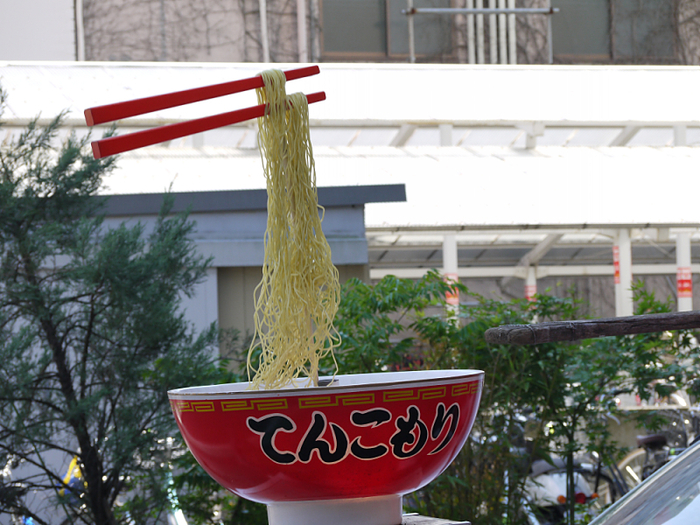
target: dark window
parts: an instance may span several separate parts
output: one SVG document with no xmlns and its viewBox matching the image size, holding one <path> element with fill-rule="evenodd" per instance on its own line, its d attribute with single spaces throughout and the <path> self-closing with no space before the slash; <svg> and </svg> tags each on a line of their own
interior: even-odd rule
<svg viewBox="0 0 700 525">
<path fill-rule="evenodd" d="M 559 12 L 553 15 L 552 22 L 553 51 L 556 58 L 565 61 L 579 61 L 583 60 L 600 61 L 608 61 L 611 55 L 610 42 L 610 9 L 609 0 L 553 0 L 552 5 L 559 8 Z"/>
<path fill-rule="evenodd" d="M 451 30 L 454 17 L 450 15 L 442 15 L 425 14 L 414 16 L 415 53 L 420 56 L 434 56 L 447 54 L 451 52 L 452 37 Z M 406 9 L 406 0 L 389 0 L 390 9 L 389 13 L 390 25 L 390 43 L 389 50 L 391 55 L 408 55 L 409 51 L 408 24 L 407 17 L 401 11 Z M 414 7 L 423 7 L 446 8 L 451 6 L 450 0 L 414 0 Z"/>
<path fill-rule="evenodd" d="M 333 59 L 391 58 L 404 59 L 409 54 L 408 21 L 406 15 L 401 12 L 408 6 L 406 0 L 322 0 L 321 5 L 322 31 L 322 50 L 324 58 Z M 452 53 L 452 17 L 448 15 L 416 15 L 414 19 L 416 55 L 420 57 L 444 57 Z M 414 7 L 451 7 L 451 0 L 414 0 Z"/>
<path fill-rule="evenodd" d="M 675 55 L 674 37 L 675 33 L 675 15 L 673 5 L 674 0 L 552 0 L 552 5 L 561 10 L 552 17 L 553 49 L 555 58 L 563 62 L 665 63 L 674 61 Z"/>
<path fill-rule="evenodd" d="M 613 55 L 616 60 L 636 62 L 645 61 L 655 61 L 675 58 L 674 39 L 674 12 L 672 0 L 614 0 L 612 12 L 613 22 Z"/>
<path fill-rule="evenodd" d="M 387 54 L 387 21 L 386 2 L 382 0 L 324 0 L 322 4 L 322 37 L 324 54 Z"/>
</svg>

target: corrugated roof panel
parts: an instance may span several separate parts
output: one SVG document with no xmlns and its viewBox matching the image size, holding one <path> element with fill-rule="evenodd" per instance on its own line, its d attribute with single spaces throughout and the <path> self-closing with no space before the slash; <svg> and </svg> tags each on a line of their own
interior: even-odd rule
<svg viewBox="0 0 700 525">
<path fill-rule="evenodd" d="M 683 154 L 664 154 L 670 149 L 642 148 L 543 148 L 543 153 L 527 152 L 514 156 L 498 149 L 488 148 L 479 156 L 471 149 L 450 148 L 448 157 L 440 157 L 441 148 L 328 148 L 314 147 L 318 184 L 322 186 L 406 184 L 406 203 L 368 204 L 366 208 L 367 227 L 440 227 L 462 225 L 473 227 L 608 224 L 699 224 L 700 216 L 686 198 L 698 186 L 697 167 L 700 163 L 700 149 L 682 148 Z M 117 169 L 106 181 L 109 191 L 116 193 L 160 192 L 172 185 L 174 191 L 205 191 L 265 188 L 259 152 L 208 147 L 200 149 L 153 147 L 124 155 L 118 160 Z"/>
</svg>

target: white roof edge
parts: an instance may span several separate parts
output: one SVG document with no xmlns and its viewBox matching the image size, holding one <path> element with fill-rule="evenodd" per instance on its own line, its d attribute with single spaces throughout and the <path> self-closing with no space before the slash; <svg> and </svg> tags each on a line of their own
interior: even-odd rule
<svg viewBox="0 0 700 525">
<path fill-rule="evenodd" d="M 629 71 L 676 71 L 687 72 L 695 70 L 700 73 L 700 66 L 684 65 L 571 65 L 522 64 L 512 65 L 490 64 L 453 64 L 441 63 L 429 64 L 350 62 L 314 62 L 322 69 L 335 69 L 340 70 L 347 69 L 370 70 L 404 70 L 413 71 L 443 69 L 443 70 L 474 71 L 482 70 L 487 71 L 503 71 L 516 70 L 535 71 L 539 70 L 574 71 L 590 70 L 597 71 L 606 70 Z M 65 67 L 96 68 L 105 67 L 164 68 L 224 68 L 257 69 L 262 70 L 275 68 L 277 69 L 298 68 L 312 65 L 293 62 L 266 63 L 262 62 L 172 62 L 120 61 L 98 61 L 0 60 L 0 67 L 12 66 Z"/>
</svg>

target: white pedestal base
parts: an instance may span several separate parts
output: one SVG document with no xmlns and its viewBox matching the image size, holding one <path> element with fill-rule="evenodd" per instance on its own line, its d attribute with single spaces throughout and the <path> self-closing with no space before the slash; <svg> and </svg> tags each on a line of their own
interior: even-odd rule
<svg viewBox="0 0 700 525">
<path fill-rule="evenodd" d="M 402 497 L 398 495 L 340 500 L 328 500 L 272 503 L 267 505 L 269 525 L 400 525 L 402 521 Z"/>
</svg>

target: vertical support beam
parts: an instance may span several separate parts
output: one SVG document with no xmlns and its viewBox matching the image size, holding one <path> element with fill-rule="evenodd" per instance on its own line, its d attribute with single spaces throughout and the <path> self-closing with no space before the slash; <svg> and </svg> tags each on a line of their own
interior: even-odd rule
<svg viewBox="0 0 700 525">
<path fill-rule="evenodd" d="M 409 63 L 415 63 L 415 38 L 414 23 L 413 4 L 413 0 L 407 0 L 408 22 L 409 53 Z"/>
<path fill-rule="evenodd" d="M 529 301 L 533 300 L 534 295 L 537 293 L 537 280 L 536 267 L 533 265 L 527 267 L 527 273 L 525 281 L 524 292 L 525 298 Z"/>
<path fill-rule="evenodd" d="M 497 19 L 496 14 L 489 14 L 489 56 L 491 64 L 498 64 L 498 42 Z M 488 0 L 489 9 L 496 9 L 496 0 Z"/>
<path fill-rule="evenodd" d="M 264 63 L 269 63 L 270 61 L 269 39 L 268 35 L 267 12 L 267 4 L 266 0 L 258 0 L 259 4 L 260 18 L 261 33 L 262 47 L 262 59 Z"/>
<path fill-rule="evenodd" d="M 691 234 L 687 232 L 679 232 L 676 236 L 676 253 L 677 275 L 677 298 L 678 296 L 677 307 L 679 312 L 688 311 L 692 311 L 692 281 L 691 258 Z"/>
<path fill-rule="evenodd" d="M 536 148 L 538 136 L 543 136 L 544 132 L 544 122 L 538 121 L 533 122 L 528 122 L 517 125 L 516 127 L 525 131 L 526 133 L 526 149 L 532 149 Z"/>
<path fill-rule="evenodd" d="M 453 124 L 439 124 L 440 140 L 440 146 L 453 146 Z"/>
<path fill-rule="evenodd" d="M 613 261 L 615 269 L 615 277 L 616 316 L 621 317 L 633 315 L 632 271 L 631 242 L 629 229 L 620 229 L 617 233 L 616 245 L 613 248 Z"/>
<path fill-rule="evenodd" d="M 508 56 L 507 33 L 506 15 L 501 13 L 498 17 L 499 51 L 499 64 L 508 64 Z M 506 0 L 498 0 L 498 5 L 499 9 L 506 9 Z"/>
<path fill-rule="evenodd" d="M 673 127 L 674 141 L 674 146 L 687 146 L 687 127 L 684 125 L 677 125 Z"/>
<path fill-rule="evenodd" d="M 517 54 L 516 19 L 516 14 L 508 14 L 508 35 L 509 57 L 509 64 L 517 64 Z M 515 0 L 508 0 L 507 5 L 509 9 L 514 9 L 516 6 Z"/>
<path fill-rule="evenodd" d="M 478 14 L 476 17 L 476 58 L 478 64 L 485 64 L 484 41 L 484 15 Z M 476 4 L 475 5 L 476 9 L 483 9 L 483 0 L 475 0 Z"/>
<path fill-rule="evenodd" d="M 457 247 L 456 234 L 452 233 L 444 234 L 443 241 L 443 277 L 448 282 L 458 282 L 459 278 L 458 273 L 458 252 Z M 446 301 L 450 310 L 454 312 L 459 306 L 459 293 L 456 289 L 454 292 L 446 295 Z"/>
<path fill-rule="evenodd" d="M 298 53 L 298 59 L 300 63 L 308 63 L 309 61 L 307 28 L 306 24 L 307 18 L 306 0 L 297 0 L 297 19 Z"/>
<path fill-rule="evenodd" d="M 468 14 L 466 18 L 467 18 L 467 42 L 468 64 L 476 64 L 475 39 L 475 22 L 473 14 Z M 466 0 L 466 7 L 470 9 L 474 9 L 474 0 Z"/>
<path fill-rule="evenodd" d="M 85 40 L 84 17 L 84 4 L 83 0 L 75 0 L 74 6 L 75 14 L 75 37 L 76 57 L 76 61 L 85 61 Z"/>
<path fill-rule="evenodd" d="M 547 33 L 548 55 L 548 60 L 549 64 L 553 64 L 553 44 L 552 21 L 552 14 L 546 16 L 547 18 Z M 551 11 L 552 5 L 552 0 L 548 0 L 548 6 Z"/>
</svg>

